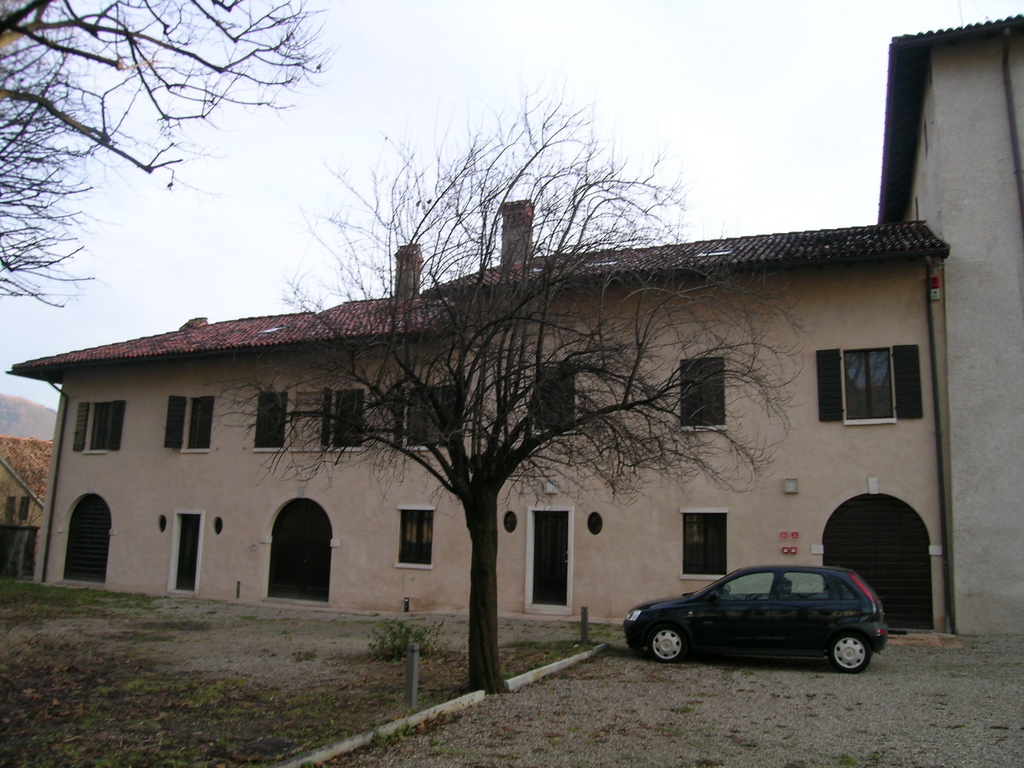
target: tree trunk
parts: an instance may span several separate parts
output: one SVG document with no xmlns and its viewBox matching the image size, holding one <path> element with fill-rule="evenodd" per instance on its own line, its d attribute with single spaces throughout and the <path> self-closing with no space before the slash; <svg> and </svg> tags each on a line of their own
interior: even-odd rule
<svg viewBox="0 0 1024 768">
<path fill-rule="evenodd" d="M 471 539 L 471 581 L 469 611 L 469 634 L 468 659 L 470 687 L 474 690 L 484 689 L 488 694 L 502 693 L 503 689 L 498 650 L 497 593 L 497 494 L 484 494 L 465 505 L 465 515 Z"/>
</svg>

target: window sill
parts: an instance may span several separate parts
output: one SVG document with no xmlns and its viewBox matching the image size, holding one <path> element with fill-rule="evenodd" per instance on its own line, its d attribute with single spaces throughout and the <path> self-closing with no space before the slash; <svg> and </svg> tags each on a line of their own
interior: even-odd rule
<svg viewBox="0 0 1024 768">
<path fill-rule="evenodd" d="M 711 425 L 689 426 L 684 425 L 679 428 L 684 432 L 718 432 L 725 431 L 728 427 L 725 425 Z"/>
<path fill-rule="evenodd" d="M 694 574 L 684 573 L 679 576 L 679 580 L 712 581 L 722 578 L 725 574 Z"/>
<path fill-rule="evenodd" d="M 897 419 L 894 417 L 891 418 L 873 419 L 844 419 L 844 425 L 851 426 L 869 425 L 888 424 L 893 424 L 897 423 Z"/>
<path fill-rule="evenodd" d="M 254 447 L 252 450 L 253 453 L 279 453 L 284 451 L 284 447 Z"/>
<path fill-rule="evenodd" d="M 432 564 L 425 564 L 405 563 L 399 562 L 395 563 L 394 567 L 400 569 L 427 570 L 432 570 Z"/>
<path fill-rule="evenodd" d="M 104 455 L 108 453 L 108 449 L 91 449 L 89 450 L 85 450 L 81 452 L 84 455 Z"/>
<path fill-rule="evenodd" d="M 359 452 L 365 449 L 361 446 L 339 447 L 299 448 L 288 448 L 289 452 L 301 454 L 339 453 L 354 452 Z M 266 449 L 253 449 L 256 450 L 268 450 Z M 273 449 L 276 450 L 284 450 L 282 449 Z"/>
<path fill-rule="evenodd" d="M 211 449 L 207 448 L 195 448 L 193 449 L 181 449 L 179 453 L 186 454 L 209 454 Z"/>
</svg>

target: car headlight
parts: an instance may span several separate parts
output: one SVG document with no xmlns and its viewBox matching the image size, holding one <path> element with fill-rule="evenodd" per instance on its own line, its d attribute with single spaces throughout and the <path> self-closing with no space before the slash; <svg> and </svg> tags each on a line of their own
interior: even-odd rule
<svg viewBox="0 0 1024 768">
<path fill-rule="evenodd" d="M 642 611 L 638 609 L 634 609 L 629 611 L 627 615 L 625 620 L 628 622 L 632 622 L 638 619 L 642 612 Z"/>
</svg>

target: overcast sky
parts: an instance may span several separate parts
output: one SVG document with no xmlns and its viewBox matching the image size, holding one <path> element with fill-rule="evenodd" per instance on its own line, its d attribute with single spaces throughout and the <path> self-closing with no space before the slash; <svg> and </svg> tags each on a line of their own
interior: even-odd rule
<svg viewBox="0 0 1024 768">
<path fill-rule="evenodd" d="M 295 276 L 329 280 L 330 255 L 310 234 L 309 224 L 339 200 L 331 166 L 364 176 L 380 155 L 385 136 L 403 137 L 430 150 L 440 130 L 491 110 L 514 109 L 524 91 L 565 86 L 576 105 L 595 104 L 600 132 L 637 157 L 665 150 L 681 169 L 689 187 L 689 240 L 874 224 L 877 218 L 888 47 L 893 36 L 955 27 L 1024 13 L 1024 0 L 750 1 L 622 0 L 494 0 L 352 0 L 329 4 L 324 39 L 336 52 L 318 87 L 300 94 L 298 107 L 286 113 L 244 112 L 221 115 L 216 129 L 191 134 L 212 156 L 193 162 L 174 187 L 128 170 L 108 174 L 86 208 L 94 223 L 81 239 L 89 252 L 75 262 L 75 272 L 96 276 L 62 309 L 25 299 L 0 299 L 0 368 L 6 372 L 16 362 L 174 330 L 192 317 L 208 317 L 210 322 L 290 311 L 287 284 Z M 56 408 L 58 394 L 47 384 L 2 374 L 0 390 Z"/>
</svg>

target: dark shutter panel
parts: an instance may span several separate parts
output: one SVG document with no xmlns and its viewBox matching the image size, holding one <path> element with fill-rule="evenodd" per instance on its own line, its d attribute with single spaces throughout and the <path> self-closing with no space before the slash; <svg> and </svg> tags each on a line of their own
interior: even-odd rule
<svg viewBox="0 0 1024 768">
<path fill-rule="evenodd" d="M 119 450 L 121 441 L 126 400 L 116 400 L 111 403 L 110 426 L 107 444 L 107 450 Z"/>
<path fill-rule="evenodd" d="M 332 391 L 329 389 L 323 389 L 320 441 L 322 447 L 330 447 L 331 443 L 332 421 Z M 336 430 L 340 428 L 340 424 L 335 426 Z"/>
<path fill-rule="evenodd" d="M 892 355 L 895 389 L 896 411 L 897 418 L 923 418 L 923 408 L 920 370 L 919 349 L 917 345 L 893 346 Z"/>
<path fill-rule="evenodd" d="M 843 421 L 842 383 L 841 354 L 839 348 L 829 350 L 818 350 L 816 354 L 817 358 L 819 421 Z"/>
<path fill-rule="evenodd" d="M 287 393 L 266 392 L 259 394 L 257 406 L 257 420 L 255 434 L 255 447 L 260 448 L 270 447 L 275 448 L 283 447 L 285 434 L 285 423 L 287 407 Z"/>
<path fill-rule="evenodd" d="M 86 402 L 79 403 L 76 417 L 73 442 L 73 451 L 83 451 L 86 443 L 86 434 L 90 404 Z"/>
<path fill-rule="evenodd" d="M 165 429 L 164 448 L 181 449 L 183 442 L 184 426 L 187 398 L 179 396 L 168 396 L 168 402 Z"/>
<path fill-rule="evenodd" d="M 355 447 L 361 445 L 365 428 L 363 415 L 364 409 L 364 389 L 347 389 L 335 392 L 335 425 L 333 437 L 333 447 L 337 448 L 346 447 Z"/>
<path fill-rule="evenodd" d="M 725 426 L 725 389 L 724 358 L 709 358 L 704 361 L 704 380 L 702 389 L 704 393 L 704 423 L 708 426 Z"/>
</svg>

